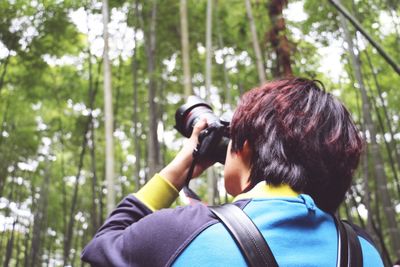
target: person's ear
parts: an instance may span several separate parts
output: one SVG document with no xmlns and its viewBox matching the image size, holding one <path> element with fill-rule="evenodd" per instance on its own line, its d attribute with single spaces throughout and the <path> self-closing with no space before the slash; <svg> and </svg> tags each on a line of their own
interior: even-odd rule
<svg viewBox="0 0 400 267">
<path fill-rule="evenodd" d="M 247 139 L 244 143 L 242 149 L 237 152 L 238 156 L 239 156 L 243 159 L 242 160 L 250 170 L 251 166 L 251 164 L 252 150 L 250 145 Z"/>
</svg>

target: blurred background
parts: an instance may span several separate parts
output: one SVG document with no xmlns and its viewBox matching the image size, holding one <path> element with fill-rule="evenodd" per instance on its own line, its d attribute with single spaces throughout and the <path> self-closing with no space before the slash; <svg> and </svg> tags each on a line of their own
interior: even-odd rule
<svg viewBox="0 0 400 267">
<path fill-rule="evenodd" d="M 4 266 L 82 266 L 79 256 L 82 248 L 92 237 L 111 209 L 126 195 L 136 191 L 176 154 L 184 139 L 175 129 L 175 111 L 189 95 L 196 94 L 210 103 L 218 115 L 234 108 L 241 94 L 269 80 L 294 75 L 322 81 L 328 91 L 342 100 L 348 108 L 366 140 L 367 145 L 352 187 L 339 211 L 340 216 L 367 229 L 376 243 L 387 265 L 400 257 L 400 182 L 400 100 L 398 63 L 400 59 L 400 8 L 397 0 L 349 0 L 342 4 L 362 28 L 357 30 L 328 0 L 128 0 L 82 0 L 0 0 L 0 263 Z M 232 199 L 224 190 L 221 164 L 193 183 L 193 187 L 208 204 L 224 203 Z M 375 48 L 360 31 L 364 31 L 380 46 Z M 182 196 L 175 205 L 186 205 L 186 200 Z M 388 58 L 381 55 L 380 47 Z"/>
</svg>

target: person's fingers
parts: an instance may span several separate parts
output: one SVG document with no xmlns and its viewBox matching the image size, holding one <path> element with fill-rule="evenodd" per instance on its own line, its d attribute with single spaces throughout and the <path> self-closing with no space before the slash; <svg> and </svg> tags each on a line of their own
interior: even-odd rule
<svg viewBox="0 0 400 267">
<path fill-rule="evenodd" d="M 202 130 L 204 130 L 207 126 L 207 122 L 205 118 L 203 118 L 199 120 L 194 126 L 193 131 L 191 137 L 196 137 L 196 140 Z"/>
<path fill-rule="evenodd" d="M 183 147 L 179 153 L 178 154 L 178 158 L 186 158 L 191 160 L 192 158 L 193 153 L 193 149 L 195 149 L 198 143 L 198 137 L 201 131 L 207 127 L 207 123 L 205 118 L 203 118 L 198 121 L 194 126 L 193 131 L 189 139 L 186 139 L 186 140 Z"/>
</svg>

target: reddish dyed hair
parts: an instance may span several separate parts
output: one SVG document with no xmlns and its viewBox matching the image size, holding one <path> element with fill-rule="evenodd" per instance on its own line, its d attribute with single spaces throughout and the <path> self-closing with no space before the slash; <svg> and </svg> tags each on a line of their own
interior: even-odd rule
<svg viewBox="0 0 400 267">
<path fill-rule="evenodd" d="M 353 173 L 358 164 L 363 144 L 358 130 L 351 118 L 350 114 L 341 102 L 318 86 L 319 82 L 301 78 L 290 78 L 270 82 L 258 88 L 253 89 L 244 94 L 234 114 L 231 125 L 232 152 L 241 150 L 246 139 L 252 150 L 250 182 L 252 186 L 263 180 L 272 185 L 287 184 L 296 191 L 311 195 L 320 208 L 329 212 L 333 212 L 338 208 L 350 186 Z"/>
</svg>

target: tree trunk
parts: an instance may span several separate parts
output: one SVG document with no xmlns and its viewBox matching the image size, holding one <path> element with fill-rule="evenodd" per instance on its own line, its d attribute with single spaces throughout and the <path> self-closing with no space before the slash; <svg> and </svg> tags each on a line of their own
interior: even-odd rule
<svg viewBox="0 0 400 267">
<path fill-rule="evenodd" d="M 212 79 L 212 59 L 213 55 L 212 42 L 212 6 L 213 0 L 208 0 L 207 5 L 206 27 L 206 53 L 205 74 L 205 83 L 207 98 L 207 100 L 209 100 L 210 90 Z"/>
<path fill-rule="evenodd" d="M 92 234 L 94 235 L 100 225 L 98 221 L 98 204 L 97 204 L 100 200 L 98 194 L 98 183 L 96 166 L 95 147 L 96 149 L 95 142 L 95 130 L 93 124 L 93 120 L 90 124 L 90 141 L 91 139 L 90 152 L 91 165 L 92 175 L 91 187 L 92 193 L 92 204 L 91 202 L 92 207 L 90 213 L 91 211 L 91 220 Z"/>
<path fill-rule="evenodd" d="M 45 164 L 47 165 L 45 168 L 44 180 L 41 186 L 40 191 L 37 209 L 34 216 L 32 242 L 30 258 L 30 262 L 32 266 L 41 266 L 41 257 L 43 249 L 42 247 L 43 239 L 43 235 L 45 230 L 47 226 L 47 216 L 48 198 L 50 179 L 50 172 L 48 168 L 50 164 L 49 160 L 46 160 Z"/>
<path fill-rule="evenodd" d="M 139 127 L 138 126 L 139 121 L 138 112 L 139 107 L 138 94 L 138 60 L 137 55 L 138 51 L 137 46 L 138 46 L 137 41 L 137 37 L 136 37 L 140 14 L 139 13 L 139 7 L 138 0 L 135 0 L 134 15 L 136 19 L 136 24 L 134 30 L 134 42 L 135 44 L 133 54 L 132 64 L 133 94 L 134 98 L 133 101 L 134 103 L 133 112 L 134 140 L 135 167 L 135 173 L 134 177 L 135 183 L 135 191 L 137 191 L 141 188 L 140 179 L 141 160 L 140 149 L 140 141 L 141 137 L 138 131 Z"/>
<path fill-rule="evenodd" d="M 191 74 L 190 70 L 189 47 L 188 27 L 187 10 L 187 0 L 181 0 L 180 3 L 180 11 L 181 33 L 182 55 L 183 70 L 184 74 L 183 84 L 184 86 L 184 94 L 186 98 L 190 95 L 192 95 L 192 91 Z"/>
<path fill-rule="evenodd" d="M 378 108 L 375 103 L 375 102 L 372 101 L 373 110 L 375 111 L 376 115 L 382 135 L 383 141 L 385 145 L 386 151 L 387 151 L 388 161 L 392 171 L 394 182 L 396 186 L 397 192 L 398 197 L 400 197 L 400 188 L 399 179 L 397 173 L 396 165 L 392 155 L 392 148 L 396 149 L 396 147 L 392 142 L 390 143 L 386 140 L 385 133 L 385 129 L 383 121 Z M 367 81 L 367 85 L 370 86 L 368 83 Z"/>
<path fill-rule="evenodd" d="M 29 243 L 30 239 L 31 241 L 30 234 L 33 230 L 34 229 L 30 227 L 30 224 L 28 227 L 29 231 L 26 236 L 26 239 L 24 241 L 24 266 L 31 266 L 33 265 L 29 265 L 29 252 L 30 250 Z"/>
<path fill-rule="evenodd" d="M 147 174 L 151 177 L 160 169 L 159 156 L 159 146 L 157 132 L 158 122 L 157 113 L 157 105 L 155 101 L 156 93 L 156 79 L 157 81 L 156 72 L 156 26 L 157 4 L 157 0 L 152 0 L 152 7 L 150 23 L 148 37 L 146 41 L 147 45 L 147 49 L 146 49 L 148 61 L 149 89 L 148 97 L 149 107 L 149 117 L 148 160 L 149 173 Z"/>
<path fill-rule="evenodd" d="M 59 128 L 58 130 L 60 134 L 60 176 L 62 177 L 61 184 L 61 198 L 62 220 L 62 231 L 64 238 L 64 249 L 65 247 L 65 243 L 66 239 L 65 239 L 68 234 L 68 210 L 67 206 L 68 206 L 66 182 L 64 179 L 65 175 L 65 162 L 64 158 L 65 152 L 64 147 L 65 149 L 65 142 L 64 138 L 65 134 L 64 130 L 64 126 L 61 118 L 60 117 L 58 121 L 59 123 Z M 63 114 L 63 107 L 61 104 L 60 96 L 56 93 L 56 99 L 58 107 L 59 114 Z M 29 249 L 26 246 L 25 249 Z M 26 267 L 26 263 L 25 261 L 25 265 Z M 65 255 L 64 253 L 63 256 Z"/>
<path fill-rule="evenodd" d="M 9 108 L 11 102 L 9 98 L 7 98 L 4 111 L 2 118 L 0 129 L 0 154 L 4 153 L 2 151 L 3 135 L 2 133 L 6 130 L 7 120 L 9 120 L 8 116 Z M 2 197 L 5 184 L 6 184 L 6 180 L 8 173 L 6 169 L 6 167 L 0 169 L 0 197 Z M 10 118 L 11 120 L 13 119 L 11 118 Z"/>
<path fill-rule="evenodd" d="M 390 261 L 389 251 L 385 242 L 384 234 L 382 228 L 383 228 L 383 224 L 381 218 L 381 207 L 379 199 L 379 195 L 378 191 L 379 191 L 377 184 L 374 188 L 374 193 L 375 197 L 374 202 L 375 203 L 374 208 L 374 214 L 372 222 L 372 226 L 374 227 L 374 231 L 377 235 L 379 239 L 379 245 L 380 245 L 384 263 L 384 266 L 392 266 L 392 263 L 388 264 Z M 375 180 L 375 184 L 376 184 L 376 178 Z"/>
<path fill-rule="evenodd" d="M 77 203 L 79 187 L 79 184 L 84 163 L 84 157 L 86 152 L 88 140 L 88 133 L 93 119 L 91 111 L 85 124 L 85 128 L 83 132 L 81 150 L 79 158 L 78 167 L 74 188 L 69 215 L 69 220 L 67 225 L 66 234 L 64 241 L 64 265 L 68 264 L 70 259 L 70 251 L 72 243 L 74 226 L 75 220 L 74 218 L 77 207 Z M 95 88 L 89 88 L 89 110 L 92 111 L 94 107 L 94 103 L 97 94 L 96 85 Z"/>
<path fill-rule="evenodd" d="M 0 247 L 0 262 L 3 262 L 3 256 L 5 257 L 3 265 L 6 266 L 10 260 L 11 255 L 12 251 L 12 245 L 10 248 L 10 242 L 14 240 L 14 232 L 15 228 L 16 220 L 14 220 L 13 225 L 13 229 L 10 234 L 10 231 L 6 229 L 5 230 L 1 232 Z M 13 177 L 11 183 L 9 183 L 9 192 L 6 198 L 6 199 L 10 200 L 14 199 L 15 183 L 16 185 L 15 180 L 16 175 L 15 175 L 17 167 L 15 164 L 13 172 L 9 176 Z M 11 217 L 11 212 L 8 208 L 5 212 L 4 217 Z M 9 223 L 3 223 L 6 225 Z M 4 244 L 5 242 L 4 247 L 3 246 L 3 242 Z"/>
<path fill-rule="evenodd" d="M 5 257 L 4 263 L 3 265 L 4 267 L 8 267 L 10 263 L 10 261 L 12 257 L 13 246 L 14 242 L 15 234 L 15 227 L 18 222 L 18 218 L 14 220 L 12 228 L 11 235 L 8 241 L 7 242 Z"/>
<path fill-rule="evenodd" d="M 84 232 L 82 235 L 81 242 L 81 244 L 80 244 L 82 248 L 86 243 L 87 245 L 87 236 L 88 238 L 87 232 Z M 82 261 L 80 261 L 80 267 L 83 267 L 87 265 Z"/>
<path fill-rule="evenodd" d="M 1 74 L 0 75 L 0 93 L 1 93 L 4 83 L 5 76 L 7 71 L 7 68 L 11 54 L 10 56 L 10 52 L 8 52 L 8 54 L 5 60 L 4 65 L 2 64 L 3 65 Z"/>
<path fill-rule="evenodd" d="M 362 227 L 367 229 L 367 232 L 371 235 L 372 239 L 377 246 L 377 248 L 380 253 L 383 257 L 383 261 L 385 262 L 389 262 L 390 261 L 388 253 L 383 239 L 383 235 L 381 229 L 379 229 L 376 225 L 373 214 L 371 205 L 370 207 L 369 205 L 368 212 L 367 224 L 362 224 Z M 366 206 L 371 204 L 366 204 L 371 199 L 369 195 L 368 194 L 368 189 L 366 194 L 365 189 L 362 193 L 356 188 L 358 187 L 353 187 L 357 196 L 362 200 L 360 201 L 366 205 Z M 386 266 L 390 265 L 388 263 L 384 265 Z"/>
<path fill-rule="evenodd" d="M 400 171 L 400 155 L 398 151 L 398 145 L 396 142 L 396 140 L 393 126 L 392 125 L 390 116 L 384 100 L 382 96 L 382 90 L 377 78 L 377 72 L 373 66 L 370 58 L 369 55 L 365 49 L 364 54 L 366 55 L 367 61 L 371 71 L 375 86 L 378 92 L 378 95 L 380 99 L 382 104 L 382 108 L 385 116 L 385 120 L 391 138 L 390 143 L 390 152 L 388 149 L 388 153 L 391 155 L 391 151 L 393 150 L 395 157 L 397 166 L 397 170 Z M 396 178 L 396 182 L 398 194 L 400 194 L 400 184 L 398 180 Z"/>
<path fill-rule="evenodd" d="M 89 126 L 89 121 L 84 132 L 84 136 L 83 138 L 81 151 L 79 159 L 78 168 L 74 188 L 69 215 L 69 219 L 68 222 L 66 235 L 64 239 L 64 265 L 68 265 L 70 260 L 70 253 L 72 242 L 73 236 L 73 232 L 75 221 L 74 217 L 76 210 L 78 196 L 79 184 L 81 173 L 83 166 L 83 161 L 86 150 L 87 142 L 87 134 Z"/>
<path fill-rule="evenodd" d="M 157 117 L 161 119 L 160 123 L 159 121 L 159 126 L 161 126 L 161 128 L 159 132 L 161 138 L 160 139 L 161 144 L 160 145 L 159 151 L 160 151 L 159 155 L 159 159 L 158 159 L 161 166 L 165 166 L 165 157 L 167 149 L 166 148 L 166 140 L 163 138 L 165 137 L 164 132 L 165 126 L 163 123 L 164 120 L 166 120 L 166 116 L 165 103 L 163 100 L 166 99 L 165 90 L 166 83 L 163 80 L 158 87 L 159 92 L 158 96 L 161 101 L 159 103 L 158 108 L 158 112 Z"/>
<path fill-rule="evenodd" d="M 123 69 L 123 60 L 121 54 L 119 57 L 119 63 L 117 72 L 116 77 L 116 84 L 115 89 L 116 93 L 115 98 L 115 102 L 113 105 L 114 109 L 113 120 L 113 129 L 117 129 L 118 125 L 118 118 L 120 107 L 119 100 L 120 102 L 121 96 L 121 84 Z"/>
<path fill-rule="evenodd" d="M 269 16 L 272 24 L 272 28 L 268 34 L 268 40 L 270 41 L 272 48 L 276 55 L 276 68 L 274 72 L 275 77 L 282 77 L 294 76 L 291 68 L 290 51 L 290 45 L 288 40 L 286 36 L 286 27 L 282 12 L 284 7 L 287 3 L 287 0 L 271 0 L 268 6 Z"/>
<path fill-rule="evenodd" d="M 390 9 L 389 13 L 390 13 L 392 19 L 392 23 L 394 26 L 396 39 L 395 43 L 397 51 L 400 51 L 400 22 L 399 17 L 396 12 L 395 4 L 393 2 L 393 5 Z M 397 63 L 400 58 L 400 57 L 399 53 L 396 53 L 395 56 L 397 61 Z"/>
<path fill-rule="evenodd" d="M 205 76 L 205 83 L 207 98 L 207 100 L 211 100 L 209 98 L 211 90 L 210 91 L 212 79 L 212 58 L 213 54 L 212 43 L 212 6 L 213 0 L 208 0 L 207 4 L 206 25 L 206 53 Z M 207 173 L 208 201 L 208 205 L 215 205 L 215 199 L 217 194 L 215 186 L 216 178 L 211 167 L 205 172 Z"/>
<path fill-rule="evenodd" d="M 15 267 L 19 267 L 20 265 L 20 258 L 22 257 L 20 257 L 22 246 L 20 243 L 21 243 L 21 236 L 22 235 L 18 234 L 16 240 L 15 245 L 16 243 L 16 250 L 17 248 L 16 252 L 15 263 Z M 24 238 L 26 238 L 25 235 Z"/>
<path fill-rule="evenodd" d="M 358 203 L 354 195 L 355 193 L 356 187 L 357 186 L 353 185 L 350 191 L 350 195 L 352 206 L 353 207 L 355 208 L 357 215 L 358 222 L 357 223 L 361 228 L 365 229 L 366 226 L 360 213 L 358 209 L 359 204 L 363 203 L 360 200 Z"/>
<path fill-rule="evenodd" d="M 348 45 L 348 50 L 355 77 L 359 87 L 362 99 L 362 108 L 366 130 L 369 132 L 371 145 L 371 152 L 374 164 L 374 173 L 377 181 L 377 185 L 379 194 L 382 199 L 383 209 L 387 220 L 389 236 L 392 244 L 392 248 L 396 255 L 400 255 L 400 233 L 397 225 L 395 211 L 390 198 L 390 194 L 387 185 L 387 178 L 385 172 L 382 158 L 376 138 L 376 132 L 371 115 L 371 108 L 370 108 L 367 94 L 362 77 L 360 58 L 355 55 L 353 41 L 347 26 L 345 19 L 342 15 L 339 15 L 340 22 L 343 30 L 345 39 Z"/>
<path fill-rule="evenodd" d="M 376 240 L 376 235 L 374 234 L 372 222 L 372 212 L 371 197 L 371 193 L 370 191 L 368 182 L 369 182 L 368 151 L 364 151 L 364 153 L 362 156 L 361 160 L 362 164 L 363 186 L 363 190 L 365 193 L 365 195 L 363 203 L 365 204 L 366 208 L 368 211 L 368 215 L 367 219 L 366 226 L 367 231 L 373 235 L 374 240 Z M 365 132 L 365 130 L 362 131 Z"/>
<path fill-rule="evenodd" d="M 252 13 L 252 9 L 251 5 L 250 0 L 245 0 L 247 16 L 249 21 L 252 38 L 252 42 L 255 55 L 255 58 L 257 69 L 260 85 L 265 83 L 266 81 L 265 73 L 264 62 L 261 51 L 260 46 L 258 39 L 256 28 L 254 20 Z"/>
<path fill-rule="evenodd" d="M 230 84 L 228 73 L 226 65 L 226 59 L 225 54 L 222 55 L 223 59 L 223 63 L 222 65 L 223 69 L 224 83 L 225 90 L 224 91 L 224 103 L 222 104 L 228 104 L 230 109 L 231 108 L 232 102 L 232 98 Z M 216 24 L 217 24 L 218 44 L 219 48 L 221 49 L 225 48 L 222 36 L 221 27 L 221 20 L 219 16 L 217 18 Z"/>
<path fill-rule="evenodd" d="M 351 223 L 353 223 L 353 220 L 352 215 L 350 210 L 351 208 L 349 203 L 346 202 L 348 201 L 346 201 L 345 200 L 343 204 L 346 216 L 346 220 L 350 222 Z"/>
<path fill-rule="evenodd" d="M 75 234 L 73 238 L 73 247 L 76 248 L 78 248 L 79 247 L 78 242 L 79 244 L 78 240 L 80 239 L 78 234 Z M 75 266 L 75 265 L 77 250 L 75 248 L 73 252 L 72 254 L 71 261 L 71 266 Z"/>
<path fill-rule="evenodd" d="M 105 173 L 107 188 L 107 214 L 111 213 L 115 206 L 114 174 L 114 159 L 113 136 L 113 121 L 112 92 L 111 69 L 111 64 L 109 59 L 108 32 L 109 11 L 108 8 L 108 0 L 103 0 L 102 17 L 103 15 L 103 35 L 104 43 L 103 60 L 104 82 L 104 109 L 105 131 L 106 146 L 105 155 Z"/>
<path fill-rule="evenodd" d="M 91 184 L 92 196 L 91 220 L 91 224 L 92 234 L 94 235 L 100 225 L 99 221 L 98 208 L 98 204 L 100 201 L 98 182 L 96 163 L 96 153 L 95 155 L 96 147 L 95 132 L 94 123 L 94 119 L 92 115 L 91 117 L 89 128 L 90 134 L 90 147 L 89 145 L 92 176 Z M 88 53 L 89 61 L 88 63 L 89 67 L 89 92 L 91 92 L 89 96 L 91 100 L 94 96 L 91 94 L 96 95 L 98 91 L 100 73 L 102 64 L 98 64 L 97 74 L 97 78 L 94 84 L 93 79 L 92 66 L 91 62 L 92 56 L 89 48 L 89 55 Z M 92 113 L 94 106 L 94 100 L 90 108 Z"/>
<path fill-rule="evenodd" d="M 50 265 L 50 259 L 53 257 L 52 253 L 53 249 L 53 244 L 55 240 L 54 239 L 52 236 L 49 236 L 48 246 L 47 248 L 47 252 L 46 267 L 49 267 Z"/>
</svg>

